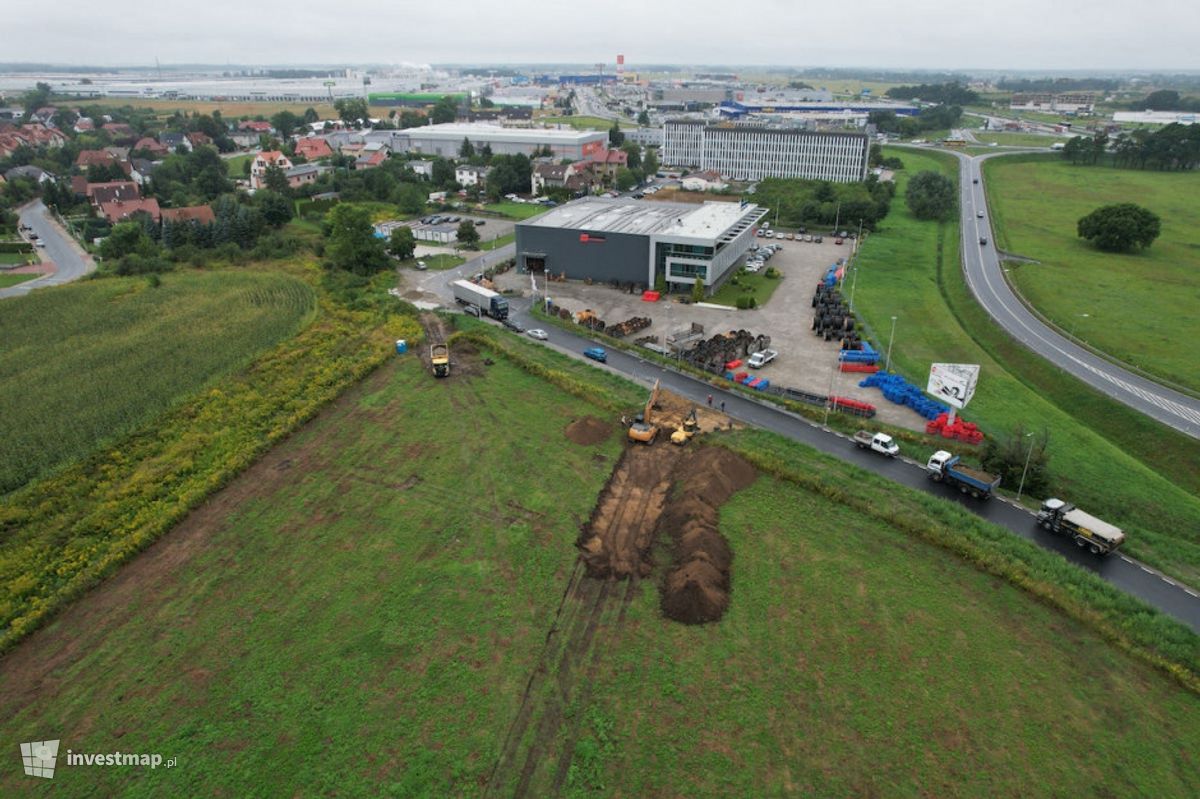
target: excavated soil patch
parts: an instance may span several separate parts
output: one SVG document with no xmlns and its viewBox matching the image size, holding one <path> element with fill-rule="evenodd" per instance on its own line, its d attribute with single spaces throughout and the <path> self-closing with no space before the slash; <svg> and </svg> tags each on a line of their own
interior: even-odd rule
<svg viewBox="0 0 1200 799">
<path fill-rule="evenodd" d="M 660 519 L 660 528 L 672 537 L 674 548 L 674 563 L 661 585 L 661 607 L 664 615 L 682 623 L 699 624 L 719 620 L 728 607 L 731 584 L 732 551 L 718 529 L 719 507 L 735 493 L 753 482 L 758 474 L 753 466 L 732 452 L 721 447 L 709 447 L 692 452 L 676 466 L 673 477 L 678 490 Z"/>
<path fill-rule="evenodd" d="M 563 434 L 571 441 L 579 445 L 590 446 L 603 442 L 611 435 L 612 429 L 611 425 L 593 416 L 586 416 L 571 422 L 566 427 Z"/>
</svg>

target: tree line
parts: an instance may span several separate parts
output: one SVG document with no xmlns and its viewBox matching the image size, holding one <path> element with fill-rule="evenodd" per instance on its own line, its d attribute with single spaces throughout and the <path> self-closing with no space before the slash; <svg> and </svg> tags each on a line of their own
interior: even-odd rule
<svg viewBox="0 0 1200 799">
<path fill-rule="evenodd" d="M 1064 159 L 1078 165 L 1094 165 L 1107 161 L 1121 167 L 1169 171 L 1194 169 L 1200 162 L 1200 126 L 1172 123 L 1157 130 L 1139 129 L 1111 137 L 1103 131 L 1091 137 L 1077 136 L 1067 141 L 1061 153 Z"/>
<path fill-rule="evenodd" d="M 885 92 L 885 96 L 893 99 L 904 100 L 919 99 L 923 101 L 947 105 L 956 105 L 960 106 L 978 103 L 980 99 L 978 93 L 957 82 L 936 84 L 924 84 L 892 87 Z"/>
<path fill-rule="evenodd" d="M 838 223 L 847 229 L 861 220 L 865 229 L 872 229 L 887 215 L 895 189 L 891 182 L 880 182 L 871 174 L 865 182 L 835 183 L 819 180 L 767 178 L 758 183 L 754 194 L 746 197 L 754 202 L 778 211 L 778 225 L 792 228 L 811 225 L 831 225 Z"/>
</svg>

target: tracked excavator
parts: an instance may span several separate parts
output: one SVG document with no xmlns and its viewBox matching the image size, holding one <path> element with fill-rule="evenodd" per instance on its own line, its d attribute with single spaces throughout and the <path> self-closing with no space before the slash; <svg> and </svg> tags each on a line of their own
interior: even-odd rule
<svg viewBox="0 0 1200 799">
<path fill-rule="evenodd" d="M 649 445 L 653 444 L 659 432 L 658 427 L 652 422 L 652 413 L 658 399 L 659 391 L 659 381 L 656 381 L 642 413 L 636 415 L 628 431 L 628 438 L 632 441 Z"/>
</svg>

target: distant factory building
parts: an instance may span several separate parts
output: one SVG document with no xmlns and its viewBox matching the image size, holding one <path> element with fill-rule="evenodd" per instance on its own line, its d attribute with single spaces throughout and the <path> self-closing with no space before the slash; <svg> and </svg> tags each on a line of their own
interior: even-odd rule
<svg viewBox="0 0 1200 799">
<path fill-rule="evenodd" d="M 1089 113 L 1094 111 L 1095 96 L 1090 93 L 1015 93 L 1012 97 L 1010 103 L 1010 110 L 1027 110 L 1066 114 Z"/>
<path fill-rule="evenodd" d="M 867 174 L 869 143 L 866 134 L 845 132 L 812 132 L 796 129 L 773 129 L 755 126 L 711 125 L 702 121 L 667 121 L 664 127 L 664 140 L 661 159 L 664 165 L 714 171 L 737 180 L 757 180 L 769 177 L 818 179 L 839 182 L 863 181 Z"/>
<path fill-rule="evenodd" d="M 408 152 L 447 157 L 458 157 L 464 139 L 469 140 L 476 151 L 487 144 L 494 155 L 523 153 L 530 156 L 536 151 L 548 146 L 555 159 L 567 158 L 580 161 L 606 149 L 608 145 L 608 131 L 588 131 L 535 128 L 506 128 L 495 125 L 464 123 L 444 123 L 390 132 L 392 152 Z"/>
<path fill-rule="evenodd" d="M 736 265 L 753 241 L 754 227 L 767 211 L 754 204 L 731 202 L 710 202 L 695 204 L 588 197 L 559 206 L 541 215 L 516 224 L 516 254 L 518 266 L 528 271 L 565 275 L 568 279 L 652 286 L 661 275 L 670 290 L 690 292 L 699 277 L 709 294 L 736 271 Z"/>
</svg>

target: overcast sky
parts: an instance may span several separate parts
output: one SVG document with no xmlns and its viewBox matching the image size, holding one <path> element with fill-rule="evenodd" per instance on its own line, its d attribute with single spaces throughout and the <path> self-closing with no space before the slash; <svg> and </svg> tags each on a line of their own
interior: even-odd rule
<svg viewBox="0 0 1200 799">
<path fill-rule="evenodd" d="M 961 4 L 944 0 L 864 0 L 859 3 L 713 0 L 610 0 L 606 3 L 553 0 L 490 0 L 486 2 L 410 2 L 406 0 L 312 3 L 301 0 L 212 0 L 184 3 L 171 0 L 57 0 L 36 5 L 25 2 L 4 14 L 0 60 L 116 65 L 188 63 L 235 64 L 613 62 L 617 53 L 625 53 L 628 70 L 641 63 L 752 64 L 958 69 L 1197 69 L 1196 43 L 1200 34 L 1200 4 L 1192 0 L 992 0 Z"/>
</svg>

